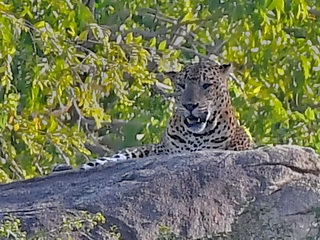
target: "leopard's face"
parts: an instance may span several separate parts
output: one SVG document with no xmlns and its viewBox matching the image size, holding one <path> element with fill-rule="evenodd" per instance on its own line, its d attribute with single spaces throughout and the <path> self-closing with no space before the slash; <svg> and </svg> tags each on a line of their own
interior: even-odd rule
<svg viewBox="0 0 320 240">
<path fill-rule="evenodd" d="M 210 127 L 215 120 L 218 112 L 222 111 L 228 103 L 229 97 L 229 93 L 227 87 L 227 82 L 228 72 L 230 68 L 231 64 L 219 65 L 209 62 L 203 62 L 186 66 L 181 72 L 177 73 L 171 78 L 174 82 L 175 88 L 177 108 L 177 113 L 179 113 L 183 120 L 184 124 L 189 131 L 196 133 L 201 133 Z"/>
</svg>

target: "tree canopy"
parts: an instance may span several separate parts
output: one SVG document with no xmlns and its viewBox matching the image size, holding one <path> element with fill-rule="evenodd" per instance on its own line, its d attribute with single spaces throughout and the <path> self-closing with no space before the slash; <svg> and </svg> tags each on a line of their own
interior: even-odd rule
<svg viewBox="0 0 320 240">
<path fill-rule="evenodd" d="M 231 62 L 234 66 L 234 74 L 230 79 L 230 92 L 241 123 L 246 126 L 257 144 L 273 144 L 290 143 L 312 147 L 320 152 L 320 4 L 318 0 L 186 0 L 158 1 L 144 0 L 57 0 L 1 0 L 0 5 L 0 144 L 0 182 L 46 174 L 54 163 L 65 163 L 77 165 L 96 155 L 121 148 L 159 141 L 161 135 L 174 108 L 170 94 L 172 90 L 170 80 L 163 75 L 164 71 L 180 70 L 184 63 L 206 59 L 226 63 Z"/>
</svg>

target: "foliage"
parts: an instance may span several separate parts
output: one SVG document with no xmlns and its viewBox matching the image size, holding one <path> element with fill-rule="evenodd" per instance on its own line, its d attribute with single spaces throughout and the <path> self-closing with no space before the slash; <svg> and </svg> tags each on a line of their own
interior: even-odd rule
<svg viewBox="0 0 320 240">
<path fill-rule="evenodd" d="M 291 143 L 313 147 L 320 153 L 320 97 L 319 58 L 320 4 L 315 0 L 260 0 L 256 1 L 236 0 L 190 0 L 184 1 L 116 0 L 62 0 L 58 2 L 51 0 L 28 1 L 16 0 L 5 0 L 0 3 L 0 104 L 2 111 L 0 115 L 0 128 L 1 156 L 0 178 L 2 182 L 48 173 L 52 164 L 64 161 L 76 166 L 96 153 L 103 151 L 158 141 L 174 107 L 171 100 L 162 96 L 154 83 L 161 82 L 170 92 L 170 81 L 158 73 L 163 71 L 180 70 L 181 64 L 203 58 L 221 62 L 232 62 L 240 85 L 230 80 L 230 90 L 242 123 L 248 128 L 257 144 Z M 88 151 L 93 145 L 100 146 L 99 151 Z M 108 149 L 100 147 L 106 145 Z"/>
<path fill-rule="evenodd" d="M 7 216 L 2 220 L 0 222 L 0 238 L 13 239 L 21 240 L 26 239 L 26 232 L 24 232 L 21 228 L 21 223 L 19 219 L 17 218 Z"/>
<path fill-rule="evenodd" d="M 1 73 L 1 82 L 2 86 L 0 94 L 2 111 L 1 118 L 1 145 L 3 168 L 13 178 L 25 178 L 34 176 L 37 172 L 42 174 L 48 171 L 51 165 L 63 160 L 68 163 L 75 164 L 77 155 L 82 162 L 81 156 L 91 154 L 84 146 L 86 141 L 90 141 L 93 134 L 89 125 L 92 121 L 95 128 L 100 129 L 103 124 L 110 126 L 110 120 L 119 117 L 125 120 L 134 118 L 138 126 L 131 127 L 132 132 L 128 135 L 136 133 L 145 127 L 145 131 L 151 130 L 147 137 L 149 141 L 157 140 L 159 133 L 152 128 L 156 124 L 158 128 L 164 127 L 169 114 L 167 109 L 168 103 L 164 103 L 159 97 L 155 97 L 155 103 L 150 106 L 150 85 L 154 82 L 154 78 L 147 70 L 147 61 L 150 54 L 143 48 L 139 37 L 133 37 L 132 33 L 127 33 L 123 40 L 110 41 L 110 30 L 98 25 L 87 7 L 78 1 L 74 1 L 72 6 L 68 0 L 57 3 L 53 1 L 40 1 L 37 5 L 32 1 L 10 1 L 10 3 L 1 3 L 1 65 L 3 65 Z M 156 107 L 156 111 L 150 113 L 150 107 Z M 129 80 L 124 80 L 123 75 L 129 75 Z M 90 40 L 83 42 L 90 35 Z M 142 112 L 143 107 L 148 109 Z M 6 180 L 6 176 L 1 180 Z"/>
<path fill-rule="evenodd" d="M 156 240 L 182 240 L 182 237 L 177 236 L 177 235 L 172 232 L 171 228 L 164 225 L 162 225 L 159 227 L 159 231 L 158 236 Z"/>
<path fill-rule="evenodd" d="M 105 223 L 106 221 L 105 217 L 101 213 L 93 214 L 84 211 L 80 211 L 67 216 L 62 216 L 62 221 L 61 225 L 54 229 L 50 229 L 50 231 L 46 231 L 39 229 L 37 233 L 33 236 L 27 236 L 27 234 L 22 228 L 20 219 L 12 216 L 6 216 L 4 220 L 0 221 L 0 237 L 2 238 L 16 240 L 24 240 L 28 239 L 37 240 L 48 239 L 48 237 L 55 239 L 67 239 L 72 240 L 78 234 L 83 237 L 87 239 L 94 239 L 94 236 L 91 232 L 100 225 Z M 102 236 L 106 239 L 115 240 L 121 240 L 121 235 L 117 231 L 116 227 L 112 227 L 108 232 L 104 228 L 100 228 L 100 231 L 103 230 Z"/>
</svg>

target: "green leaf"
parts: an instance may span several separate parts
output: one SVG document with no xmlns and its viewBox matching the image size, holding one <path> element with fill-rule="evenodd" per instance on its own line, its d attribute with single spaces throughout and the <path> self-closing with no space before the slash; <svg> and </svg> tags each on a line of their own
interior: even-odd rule
<svg viewBox="0 0 320 240">
<path fill-rule="evenodd" d="M 281 12 L 284 12 L 284 0 L 273 0 L 268 7 L 269 10 L 271 10 L 275 9 Z"/>
<path fill-rule="evenodd" d="M 57 129 L 58 125 L 54 117 L 51 116 L 50 121 L 50 125 L 47 130 L 49 133 L 54 133 Z"/>
<path fill-rule="evenodd" d="M 82 32 L 79 34 L 78 40 L 81 41 L 86 40 L 88 35 L 89 30 L 86 30 Z"/>
<path fill-rule="evenodd" d="M 255 94 L 259 93 L 262 86 L 261 84 L 260 86 L 256 87 L 253 91 L 254 95 Z"/>
<path fill-rule="evenodd" d="M 0 73 L 2 73 L 6 71 L 6 67 L 5 66 L 1 66 L 0 69 Z"/>
<path fill-rule="evenodd" d="M 190 21 L 194 19 L 193 13 L 192 12 L 188 12 L 183 18 L 181 22 L 183 23 L 186 22 Z"/>
<path fill-rule="evenodd" d="M 7 183 L 11 181 L 10 177 L 8 175 L 4 170 L 0 169 L 0 182 L 3 183 Z"/>
<path fill-rule="evenodd" d="M 302 55 L 300 57 L 302 64 L 303 69 L 305 78 L 307 79 L 311 76 L 310 72 L 311 64 L 308 58 Z"/>
<path fill-rule="evenodd" d="M 133 39 L 133 33 L 131 32 L 127 34 L 126 37 L 126 44 L 128 44 L 132 43 Z"/>
<path fill-rule="evenodd" d="M 277 68 L 277 70 L 278 74 L 282 76 L 283 74 L 284 76 L 284 70 L 281 68 Z"/>
<path fill-rule="evenodd" d="M 83 22 L 89 24 L 87 23 L 92 23 L 96 21 L 94 19 L 91 12 L 88 7 L 83 4 L 84 3 L 78 2 L 78 13 L 79 19 Z"/>
<path fill-rule="evenodd" d="M 156 46 L 157 41 L 156 37 L 153 37 L 149 42 L 149 46 L 152 47 Z"/>
<path fill-rule="evenodd" d="M 162 51 L 165 50 L 166 46 L 166 40 L 165 40 L 161 42 L 160 43 L 158 47 L 158 49 Z"/>
<path fill-rule="evenodd" d="M 314 121 L 315 119 L 315 114 L 314 110 L 312 110 L 309 106 L 305 111 L 305 115 L 309 120 Z"/>
<path fill-rule="evenodd" d="M 137 44 L 141 43 L 142 41 L 143 40 L 141 35 L 139 36 L 134 39 L 134 43 Z"/>
<path fill-rule="evenodd" d="M 46 26 L 46 22 L 45 21 L 41 21 L 36 23 L 35 22 L 34 27 L 39 29 L 45 27 Z"/>
<path fill-rule="evenodd" d="M 284 13 L 284 0 L 273 0 L 269 6 L 268 9 L 271 10 L 275 9 L 277 13 L 277 19 L 279 22 L 281 15 L 281 13 Z"/>
</svg>

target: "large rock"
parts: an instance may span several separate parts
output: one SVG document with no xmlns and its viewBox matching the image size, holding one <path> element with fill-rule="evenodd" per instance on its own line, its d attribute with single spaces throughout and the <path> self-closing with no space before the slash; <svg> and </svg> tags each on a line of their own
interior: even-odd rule
<svg viewBox="0 0 320 240">
<path fill-rule="evenodd" d="M 223 151 L 206 151 L 191 154 L 153 157 L 137 160 L 123 161 L 109 164 L 102 168 L 85 172 L 69 172 L 0 186 L 0 218 L 6 213 L 12 213 L 20 218 L 28 232 L 55 228 L 59 223 L 59 217 L 63 211 L 83 209 L 92 212 L 103 212 L 110 224 L 117 224 L 126 239 L 136 239 L 151 240 L 155 239 L 160 225 L 167 225 L 178 235 L 191 239 L 222 235 L 232 239 L 304 239 L 319 236 L 320 182 L 320 161 L 312 149 L 293 146 L 277 146 L 273 148 L 266 147 L 255 150 L 239 152 Z"/>
</svg>

